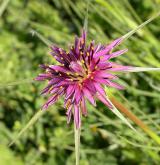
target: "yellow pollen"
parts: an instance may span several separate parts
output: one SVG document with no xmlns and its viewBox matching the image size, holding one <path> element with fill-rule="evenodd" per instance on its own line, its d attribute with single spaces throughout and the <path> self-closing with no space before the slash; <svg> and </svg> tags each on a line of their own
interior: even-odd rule
<svg viewBox="0 0 160 165">
<path fill-rule="evenodd" d="M 84 60 L 82 60 L 80 61 L 84 64 L 85 63 Z"/>
<path fill-rule="evenodd" d="M 93 80 L 93 76 L 91 76 L 92 81 Z"/>
<path fill-rule="evenodd" d="M 62 87 L 64 86 L 60 86 L 60 89 L 64 88 Z"/>
<path fill-rule="evenodd" d="M 62 60 L 63 60 L 63 57 L 59 58 Z"/>
<path fill-rule="evenodd" d="M 64 66 L 64 64 L 60 64 L 63 66 Z"/>
<path fill-rule="evenodd" d="M 71 103 L 71 99 L 69 99 L 66 103 L 66 108 L 68 109 Z"/>
<path fill-rule="evenodd" d="M 60 76 L 62 75 L 60 74 L 59 74 Z"/>
<path fill-rule="evenodd" d="M 92 45 L 91 49 L 94 50 L 94 47 Z"/>
<path fill-rule="evenodd" d="M 89 56 L 89 52 L 87 52 L 87 56 Z"/>
<path fill-rule="evenodd" d="M 73 79 L 69 79 L 72 81 L 73 83 Z"/>
<path fill-rule="evenodd" d="M 76 73 L 74 74 L 77 76 L 80 74 Z"/>
<path fill-rule="evenodd" d="M 103 59 L 104 57 L 105 56 L 101 56 L 100 59 Z"/>
<path fill-rule="evenodd" d="M 96 69 L 99 67 L 95 66 L 95 70 Z"/>
<path fill-rule="evenodd" d="M 70 73 L 68 72 L 65 74 L 70 75 Z"/>
</svg>

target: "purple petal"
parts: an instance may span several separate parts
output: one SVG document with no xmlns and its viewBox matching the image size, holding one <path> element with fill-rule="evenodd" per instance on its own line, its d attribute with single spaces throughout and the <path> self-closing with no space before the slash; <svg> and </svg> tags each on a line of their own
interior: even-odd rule
<svg viewBox="0 0 160 165">
<path fill-rule="evenodd" d="M 88 89 L 84 87 L 83 90 L 84 97 L 85 95 L 87 98 L 91 103 L 91 105 L 92 103 L 95 107 L 96 105 L 95 101 L 92 95 Z"/>
<path fill-rule="evenodd" d="M 67 124 L 69 124 L 71 119 L 72 113 L 72 106 L 70 106 L 66 113 L 67 117 Z"/>
<path fill-rule="evenodd" d="M 103 56 L 108 53 L 109 53 L 109 51 L 113 49 L 115 46 L 119 45 L 122 40 L 122 38 L 117 38 L 119 39 L 114 40 L 111 44 L 107 45 L 106 48 L 94 54 L 94 58 L 100 58 L 98 57 Z"/>
<path fill-rule="evenodd" d="M 73 62 L 73 60 L 70 64 L 70 68 L 74 71 L 80 73 L 82 73 L 84 71 L 82 67 L 78 62 Z"/>
<path fill-rule="evenodd" d="M 117 83 L 109 81 L 110 80 L 104 80 L 106 81 L 105 85 L 116 88 L 120 90 L 126 89 L 123 87 L 123 86 Z"/>
<path fill-rule="evenodd" d="M 82 114 L 85 116 L 87 116 L 87 112 L 85 99 L 83 97 L 82 99 L 81 106 Z"/>
<path fill-rule="evenodd" d="M 75 90 L 75 85 L 69 85 L 68 89 L 67 87 L 66 95 L 66 99 L 69 99 L 73 94 Z"/>
<path fill-rule="evenodd" d="M 132 67 L 130 66 L 125 66 L 112 62 L 109 63 L 112 65 L 112 68 L 106 69 L 109 71 L 126 71 Z"/>
<path fill-rule="evenodd" d="M 108 55 L 105 55 L 103 59 L 102 57 L 102 60 L 108 60 L 114 58 L 123 54 L 128 51 L 128 49 L 124 49 L 124 50 L 117 51 L 112 53 Z"/>
<path fill-rule="evenodd" d="M 44 72 L 43 74 L 39 74 L 35 79 L 35 80 L 40 81 L 42 81 L 50 79 L 53 77 L 51 74 L 46 73 L 46 75 Z"/>
<path fill-rule="evenodd" d="M 111 79 L 117 79 L 118 77 L 112 74 L 107 72 L 108 71 L 103 70 L 105 71 L 100 70 L 102 71 L 96 71 L 95 73 L 96 77 L 104 78 Z"/>
<path fill-rule="evenodd" d="M 107 106 L 107 107 L 112 108 L 112 106 L 109 101 L 108 101 L 106 97 L 105 97 L 99 93 L 97 93 L 97 98 Z"/>
<path fill-rule="evenodd" d="M 49 65 L 50 68 L 55 70 L 56 71 L 60 72 L 58 71 L 63 72 L 64 72 L 64 73 L 69 71 L 69 70 L 62 66 L 54 65 Z"/>
<path fill-rule="evenodd" d="M 76 103 L 76 104 L 80 104 L 79 103 L 82 97 L 82 93 L 80 88 L 78 84 L 77 84 L 75 88 L 75 90 L 74 95 L 72 101 L 74 102 L 75 99 Z"/>
<path fill-rule="evenodd" d="M 80 128 L 81 124 L 80 114 L 80 110 L 78 105 L 74 105 L 74 122 L 76 126 L 77 129 Z"/>
</svg>

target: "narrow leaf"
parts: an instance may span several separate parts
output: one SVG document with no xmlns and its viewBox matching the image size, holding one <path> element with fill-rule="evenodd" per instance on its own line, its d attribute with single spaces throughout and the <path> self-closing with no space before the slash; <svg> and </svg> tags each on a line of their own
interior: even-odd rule
<svg viewBox="0 0 160 165">
<path fill-rule="evenodd" d="M 30 32 L 32 35 L 32 36 L 36 36 L 45 44 L 49 47 L 49 46 L 53 45 L 53 43 L 44 37 L 39 33 L 36 31 L 32 29 Z"/>
<path fill-rule="evenodd" d="M 2 16 L 7 7 L 9 2 L 11 1 L 9 0 L 3 0 L 3 2 L 1 6 L 0 7 L 0 18 Z"/>
<path fill-rule="evenodd" d="M 122 114 L 122 113 L 119 112 L 119 111 L 113 104 L 109 99 L 110 98 L 107 98 L 108 102 L 112 105 L 112 108 L 109 109 L 119 118 L 127 125 L 134 131 L 139 134 L 137 131 L 129 122 Z"/>
<path fill-rule="evenodd" d="M 17 81 L 8 83 L 3 84 L 5 83 L 1 84 L 0 85 L 0 89 L 9 87 L 14 86 L 15 86 L 26 83 L 31 83 L 35 82 L 34 79 L 25 79 Z"/>
<path fill-rule="evenodd" d="M 88 30 L 88 18 L 89 6 L 90 2 L 88 1 L 86 2 L 87 4 L 85 16 L 83 28 L 87 33 Z"/>
<path fill-rule="evenodd" d="M 129 38 L 135 33 L 139 30 L 141 29 L 146 25 L 155 19 L 159 16 L 160 16 L 160 12 L 157 13 L 149 19 L 138 26 L 134 29 L 129 32 L 123 36 L 122 35 L 123 40 L 125 40 Z"/>
<path fill-rule="evenodd" d="M 160 71 L 160 68 L 152 68 L 138 67 L 130 67 L 125 70 L 121 70 L 125 72 L 125 71 L 130 72 L 139 72 L 152 71 Z"/>
<path fill-rule="evenodd" d="M 27 130 L 42 116 L 46 111 L 39 110 L 31 119 L 26 125 L 18 134 L 9 144 L 9 147 L 13 145 Z"/>
<path fill-rule="evenodd" d="M 124 114 L 131 120 L 135 123 L 142 129 L 143 129 L 146 134 L 147 132 L 147 136 L 148 134 L 156 143 L 160 145 L 160 137 L 155 134 L 145 123 L 138 118 L 130 111 L 119 102 L 112 96 L 110 99 L 111 99 L 113 104 L 117 107 L 118 107 L 119 110 Z"/>
</svg>

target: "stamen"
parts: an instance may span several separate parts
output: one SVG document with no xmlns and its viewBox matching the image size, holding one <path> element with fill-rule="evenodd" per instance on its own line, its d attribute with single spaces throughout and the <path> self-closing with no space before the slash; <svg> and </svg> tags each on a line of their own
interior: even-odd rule
<svg viewBox="0 0 160 165">
<path fill-rule="evenodd" d="M 69 100 L 66 102 L 66 108 L 68 109 L 70 107 L 71 103 L 71 99 L 67 99 Z"/>
<path fill-rule="evenodd" d="M 82 44 L 84 44 L 84 40 L 82 38 L 81 43 Z"/>
<path fill-rule="evenodd" d="M 92 81 L 94 77 L 92 75 L 91 77 Z"/>
<path fill-rule="evenodd" d="M 80 62 L 84 64 L 85 63 L 84 60 L 80 60 L 82 61 Z"/>
</svg>

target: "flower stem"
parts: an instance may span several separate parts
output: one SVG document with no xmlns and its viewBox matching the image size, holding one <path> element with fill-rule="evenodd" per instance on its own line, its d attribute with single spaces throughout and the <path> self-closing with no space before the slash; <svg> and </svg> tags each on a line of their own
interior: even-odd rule
<svg viewBox="0 0 160 165">
<path fill-rule="evenodd" d="M 74 125 L 74 129 L 75 143 L 75 151 L 76 165 L 79 165 L 80 157 L 80 135 L 81 129 L 80 128 L 76 128 L 76 124 Z"/>
</svg>

